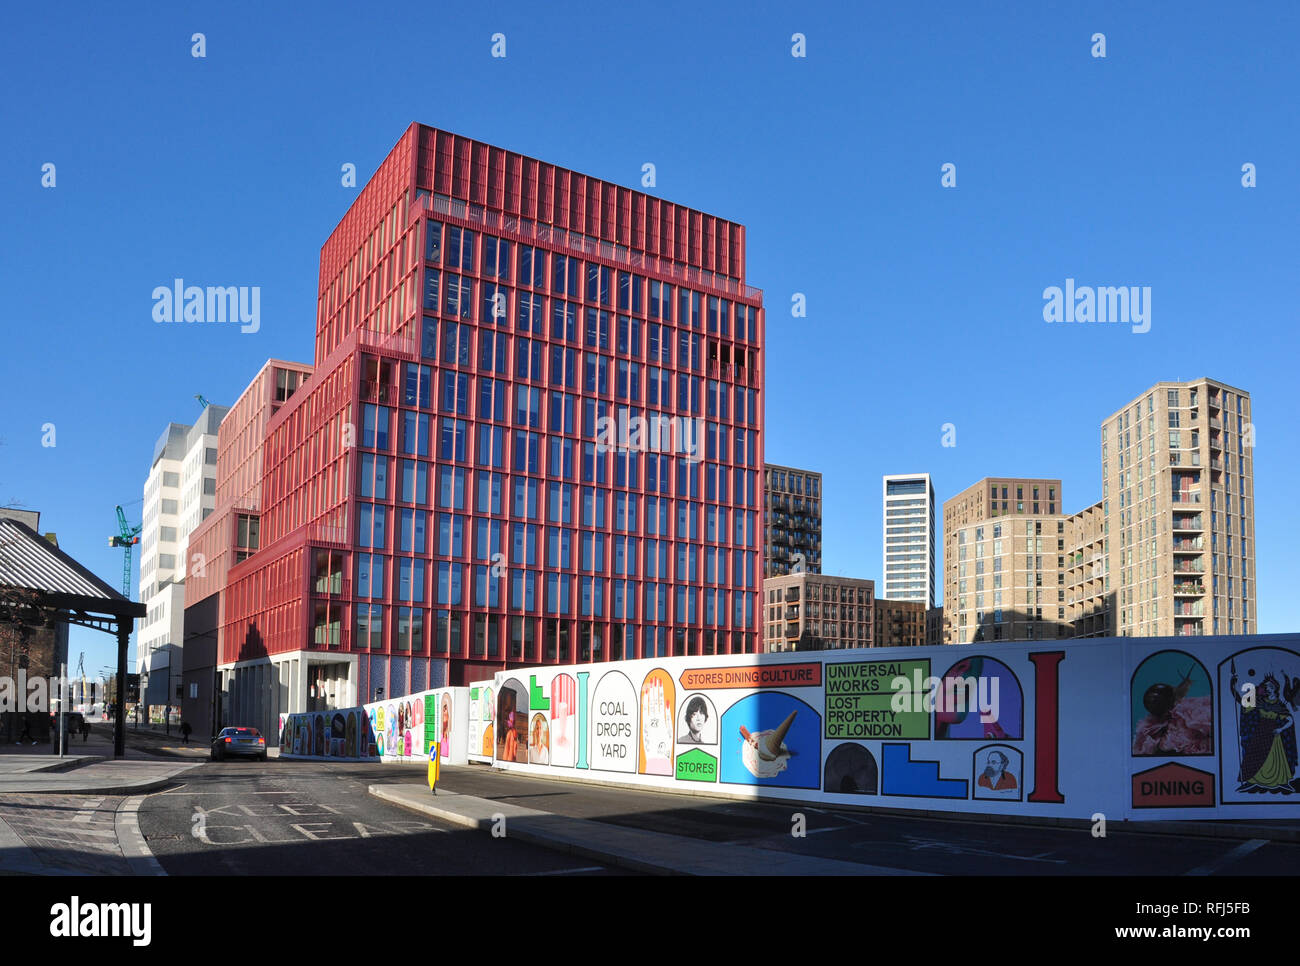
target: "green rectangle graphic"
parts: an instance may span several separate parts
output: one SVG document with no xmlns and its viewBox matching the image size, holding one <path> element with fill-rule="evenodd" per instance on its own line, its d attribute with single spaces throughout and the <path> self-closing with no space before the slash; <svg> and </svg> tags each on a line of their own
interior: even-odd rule
<svg viewBox="0 0 1300 966">
<path fill-rule="evenodd" d="M 916 683 L 929 677 L 930 660 L 896 661 L 827 663 L 825 667 L 825 737 L 829 739 L 928 739 L 930 735 L 929 713 L 922 709 L 919 694 L 914 694 Z M 905 694 L 907 710 L 896 711 L 893 706 L 895 694 Z"/>
</svg>

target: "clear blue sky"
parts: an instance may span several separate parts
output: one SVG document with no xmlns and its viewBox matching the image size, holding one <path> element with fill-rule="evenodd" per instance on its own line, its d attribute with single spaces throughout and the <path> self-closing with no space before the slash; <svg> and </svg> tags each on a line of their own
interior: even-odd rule
<svg viewBox="0 0 1300 966">
<path fill-rule="evenodd" d="M 1100 499 L 1099 421 L 1157 381 L 1210 376 L 1251 391 L 1255 407 L 1259 631 L 1299 630 L 1291 608 L 1300 507 L 1288 482 L 1300 477 L 1296 396 L 1300 126 L 1296 125 L 1300 8 L 1290 3 L 607 4 L 493 4 L 469 11 L 433 4 L 275 6 L 243 2 L 218 5 L 99 5 L 10 10 L 2 36 L 0 275 L 6 340 L 0 394 L 0 501 L 37 509 L 68 551 L 116 586 L 122 553 L 107 548 L 117 502 L 137 521 L 153 443 L 169 421 L 193 422 L 196 393 L 229 405 L 267 357 L 311 361 L 318 249 L 356 194 L 340 185 L 340 165 L 354 162 L 362 184 L 411 121 L 422 121 L 635 187 L 645 162 L 657 165 L 657 194 L 744 223 L 749 229 L 749 281 L 767 292 L 767 459 L 824 473 L 826 571 L 880 578 L 880 475 L 928 470 L 941 501 L 985 475 L 1061 476 L 1067 512 Z M 261 286 L 262 330 L 253 336 L 231 327 L 155 325 L 150 292 L 179 276 L 198 284 Z M 1069 277 L 1088 285 L 1151 285 L 1152 330 L 1044 323 L 1042 290 Z M 112 660 L 109 637 L 74 630 L 71 651 L 94 670 Z M 940 166 L 957 165 L 957 188 L 940 187 Z M 793 292 L 807 294 L 807 318 L 791 317 Z M 807 35 L 807 58 L 791 57 L 792 33 Z M 1256 164 L 1258 188 L 1241 187 L 1241 166 Z M 206 58 L 191 57 L 192 33 L 206 34 Z M 1106 34 L 1106 59 L 1090 56 L 1094 32 Z M 56 164 L 56 188 L 41 187 L 43 163 Z M 506 34 L 506 58 L 490 57 L 495 32 Z M 957 447 L 940 446 L 946 422 L 957 425 Z M 41 447 L 43 423 L 56 425 L 56 446 Z"/>
</svg>

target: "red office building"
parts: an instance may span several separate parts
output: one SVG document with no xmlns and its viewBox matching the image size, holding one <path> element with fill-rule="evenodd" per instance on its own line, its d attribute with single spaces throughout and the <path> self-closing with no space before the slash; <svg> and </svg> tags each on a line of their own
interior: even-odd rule
<svg viewBox="0 0 1300 966">
<path fill-rule="evenodd" d="M 509 666 L 675 655 L 753 652 L 760 648 L 763 534 L 763 311 L 760 291 L 746 285 L 744 226 L 592 177 L 422 125 L 411 125 L 321 249 L 314 366 L 263 424 L 256 550 L 236 555 L 224 581 L 219 656 L 227 714 L 273 727 L 275 713 L 343 706 L 447 684 L 460 685 Z"/>
</svg>

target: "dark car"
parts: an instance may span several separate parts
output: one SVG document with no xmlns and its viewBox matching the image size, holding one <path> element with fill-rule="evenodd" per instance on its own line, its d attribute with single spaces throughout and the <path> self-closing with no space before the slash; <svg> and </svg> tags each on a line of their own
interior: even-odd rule
<svg viewBox="0 0 1300 966">
<path fill-rule="evenodd" d="M 210 757 L 214 760 L 222 760 L 229 757 L 252 757 L 265 761 L 267 757 L 266 743 L 264 738 L 257 729 L 249 727 L 227 727 L 222 730 L 218 736 L 212 739 Z"/>
</svg>

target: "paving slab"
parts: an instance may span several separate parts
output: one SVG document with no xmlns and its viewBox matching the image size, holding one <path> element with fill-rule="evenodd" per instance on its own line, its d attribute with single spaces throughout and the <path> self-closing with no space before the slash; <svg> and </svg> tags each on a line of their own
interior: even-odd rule
<svg viewBox="0 0 1300 966">
<path fill-rule="evenodd" d="M 0 796 L 19 794 L 84 794 L 117 795 L 141 794 L 164 787 L 180 775 L 198 766 L 198 764 L 161 759 L 93 761 L 76 768 L 52 772 L 45 771 L 10 773 L 0 771 Z"/>
<path fill-rule="evenodd" d="M 0 875 L 78 876 L 128 876 L 165 874 L 150 852 L 139 830 L 135 816 L 143 797 L 124 798 L 105 795 L 67 795 L 31 794 L 6 796 L 0 800 Z"/>
</svg>

